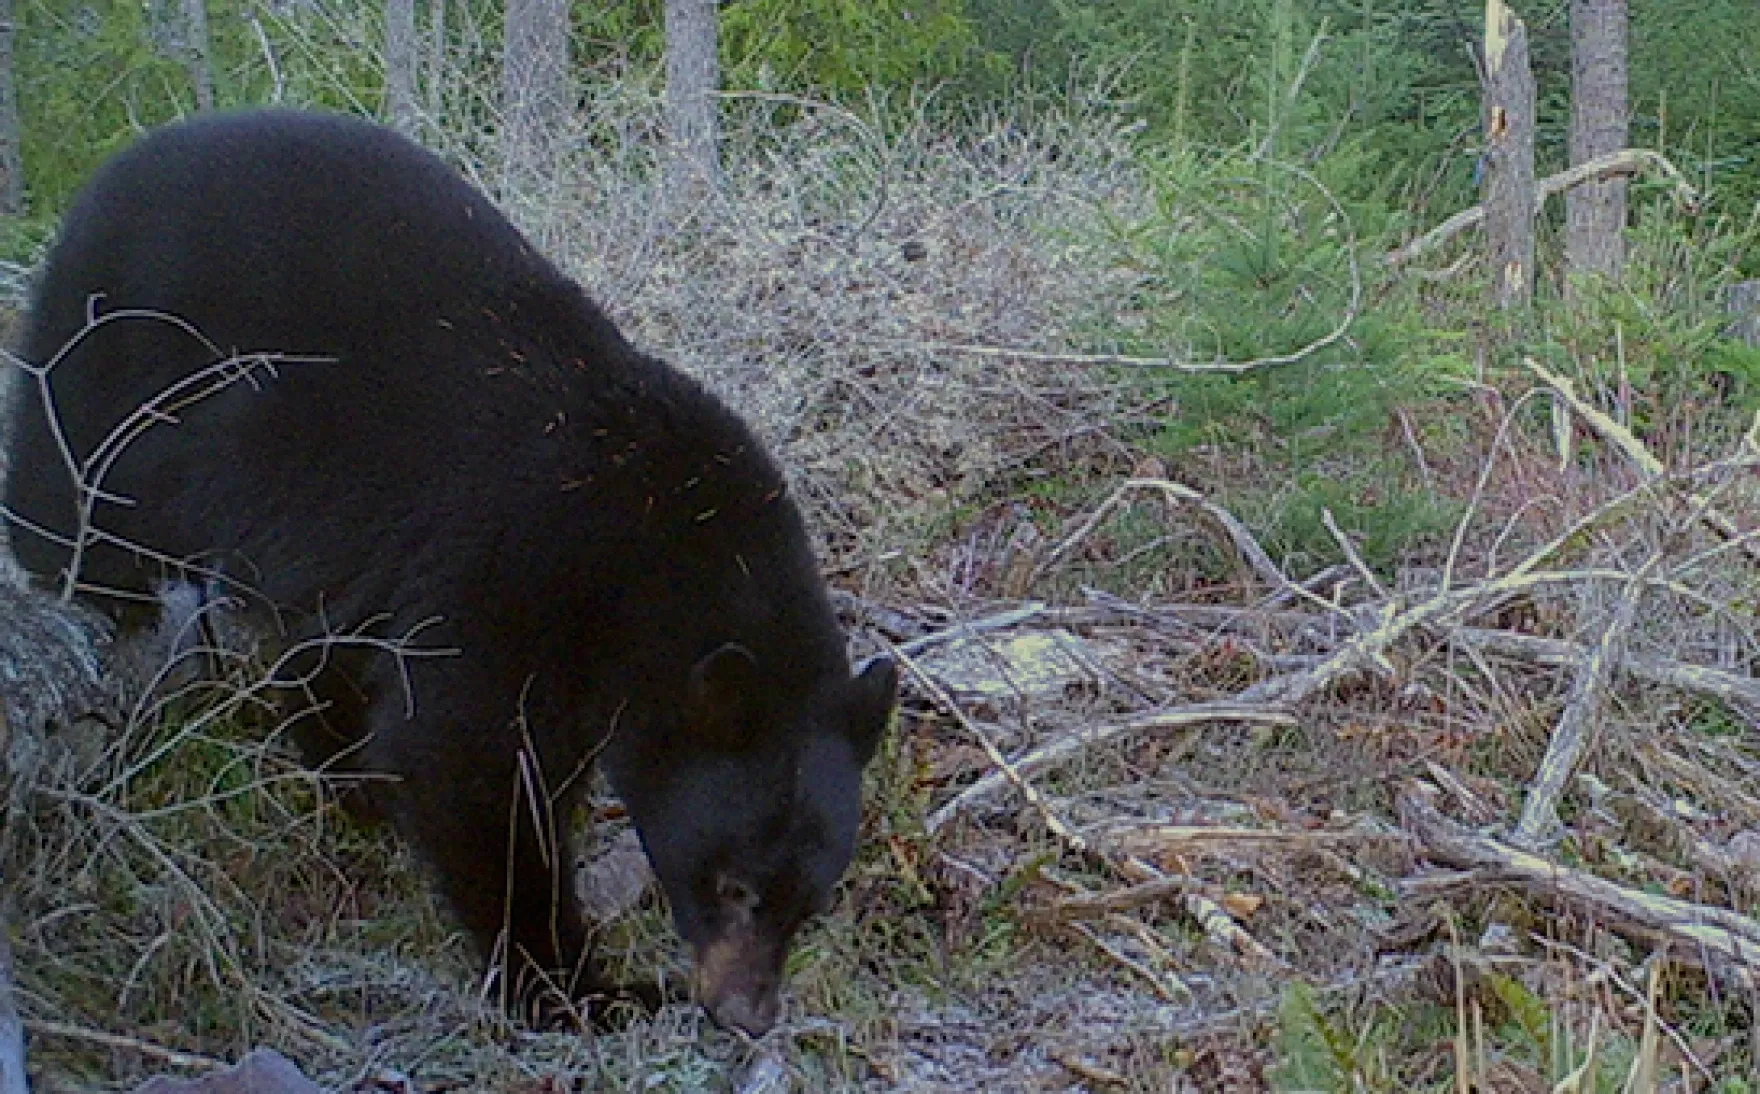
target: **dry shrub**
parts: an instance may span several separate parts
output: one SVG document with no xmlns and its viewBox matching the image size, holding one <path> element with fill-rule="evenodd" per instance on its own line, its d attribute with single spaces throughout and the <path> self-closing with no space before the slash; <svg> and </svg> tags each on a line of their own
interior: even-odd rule
<svg viewBox="0 0 1760 1094">
<path fill-rule="evenodd" d="M 605 89 L 544 184 L 520 188 L 507 202 L 518 220 L 602 302 L 633 338 L 716 387 L 753 420 L 793 474 L 799 495 L 839 564 L 914 544 L 925 519 L 952 503 L 983 497 L 1045 450 L 1115 420 L 1127 395 L 1110 377 L 1067 366 L 950 348 L 1057 350 L 1071 329 L 1107 312 L 1136 278 L 1107 257 L 1108 224 L 1141 216 L 1148 198 L 1131 160 L 1130 127 L 1105 105 L 1039 112 L 1028 124 L 993 116 L 952 132 L 920 112 L 847 109 L 774 95 L 729 99 L 725 194 L 689 210 L 668 212 L 654 158 L 660 103 L 627 84 Z"/>
</svg>

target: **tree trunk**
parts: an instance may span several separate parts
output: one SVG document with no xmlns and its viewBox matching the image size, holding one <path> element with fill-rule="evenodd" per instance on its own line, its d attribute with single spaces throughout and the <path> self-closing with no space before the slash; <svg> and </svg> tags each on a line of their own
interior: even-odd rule
<svg viewBox="0 0 1760 1094">
<path fill-rule="evenodd" d="M 1486 0 L 1484 107 L 1486 190 L 1484 203 L 1489 265 L 1493 284 L 1493 299 L 1499 308 L 1523 307 L 1531 300 L 1534 274 L 1535 238 L 1534 150 L 1535 86 L 1529 62 L 1525 25 L 1502 0 Z"/>
<path fill-rule="evenodd" d="M 416 29 L 414 0 L 385 0 L 385 30 L 384 53 L 385 75 L 385 112 L 392 127 L 407 136 L 416 137 L 419 123 L 416 102 Z"/>
<path fill-rule="evenodd" d="M 503 153 L 507 166 L 515 172 L 538 169 L 547 157 L 549 143 L 566 111 L 571 98 L 569 87 L 569 29 L 567 0 L 508 0 L 504 37 L 503 86 Z"/>
<path fill-rule="evenodd" d="M 1760 348 L 1760 280 L 1744 280 L 1727 286 L 1723 291 L 1723 301 L 1731 320 L 1722 333 L 1726 336 L 1739 340 L 1751 347 Z"/>
<path fill-rule="evenodd" d="M 1572 0 L 1570 20 L 1572 37 L 1572 94 L 1570 132 L 1570 160 L 1573 165 L 1623 149 L 1628 144 L 1627 47 L 1628 17 L 1626 0 Z M 1619 178 L 1578 186 L 1566 194 L 1566 267 L 1568 276 L 1594 274 L 1617 280 L 1624 266 L 1627 181 Z"/>
<path fill-rule="evenodd" d="M 215 88 L 210 60 L 211 46 L 205 0 L 184 0 L 183 10 L 185 26 L 184 61 L 195 94 L 198 111 L 213 111 L 216 105 Z"/>
<path fill-rule="evenodd" d="M 666 0 L 664 9 L 666 54 L 666 114 L 670 146 L 666 157 L 665 198 L 669 208 L 678 214 L 720 188 L 719 131 L 715 94 L 719 87 L 716 0 Z"/>
<path fill-rule="evenodd" d="M 447 0 L 431 0 L 429 15 L 429 53 L 427 65 L 427 105 L 430 118 L 437 121 L 444 116 L 444 92 L 448 54 L 447 22 L 448 14 Z"/>
<path fill-rule="evenodd" d="M 21 150 L 21 127 L 14 75 L 14 41 L 15 33 L 13 0 L 0 0 L 0 216 L 18 216 L 24 212 L 24 185 Z"/>
</svg>

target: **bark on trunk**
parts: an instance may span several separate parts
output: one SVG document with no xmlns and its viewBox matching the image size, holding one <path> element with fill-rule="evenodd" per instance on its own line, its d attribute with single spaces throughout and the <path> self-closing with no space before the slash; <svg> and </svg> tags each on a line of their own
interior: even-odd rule
<svg viewBox="0 0 1760 1094">
<path fill-rule="evenodd" d="M 1531 300 L 1534 272 L 1534 149 L 1535 85 L 1530 67 L 1525 25 L 1502 0 L 1486 0 L 1484 117 L 1486 177 L 1485 216 L 1489 265 L 1492 275 L 1494 301 L 1499 308 L 1523 307 Z"/>
<path fill-rule="evenodd" d="M 392 127 L 407 136 L 416 137 L 419 122 L 416 106 L 416 32 L 414 0 L 385 0 L 385 113 Z"/>
<path fill-rule="evenodd" d="M 198 111 L 213 111 L 216 105 L 216 96 L 210 57 L 211 51 L 207 12 L 204 0 L 184 0 L 183 11 L 185 25 L 184 62 L 195 94 Z"/>
<path fill-rule="evenodd" d="M 447 0 L 432 0 L 429 15 L 429 28 L 426 95 L 430 118 L 439 119 L 443 117 L 445 97 L 443 92 L 448 54 L 447 24 L 448 14 Z"/>
<path fill-rule="evenodd" d="M 666 108 L 669 142 L 665 180 L 666 202 L 675 213 L 681 213 L 721 187 L 719 156 L 719 129 L 715 93 L 720 88 L 715 0 L 665 0 L 665 24 L 667 85 Z"/>
<path fill-rule="evenodd" d="M 509 0 L 506 12 L 503 77 L 503 153 L 508 167 L 516 172 L 540 169 L 548 154 L 550 138 L 554 135 L 570 101 L 568 74 L 569 44 L 568 6 L 566 0 Z"/>
<path fill-rule="evenodd" d="M 1573 0 L 1571 11 L 1572 53 L 1572 105 L 1569 154 L 1572 166 L 1625 148 L 1628 142 L 1627 52 L 1628 13 L 1626 0 Z M 1627 212 L 1627 181 L 1621 177 L 1578 186 L 1566 194 L 1566 275 L 1594 274 L 1618 279 L 1624 266 L 1624 234 Z"/>
<path fill-rule="evenodd" d="M 14 74 L 14 41 L 15 33 L 13 0 L 0 0 L 0 216 L 18 216 L 24 212 L 24 185 L 21 150 L 21 129 Z"/>
</svg>

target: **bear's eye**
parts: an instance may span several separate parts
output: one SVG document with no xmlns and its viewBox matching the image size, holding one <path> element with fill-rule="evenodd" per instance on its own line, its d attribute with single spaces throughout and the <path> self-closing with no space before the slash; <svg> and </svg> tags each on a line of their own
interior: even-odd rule
<svg viewBox="0 0 1760 1094">
<path fill-rule="evenodd" d="M 737 878 L 724 874 L 719 877 L 717 883 L 717 898 L 723 905 L 730 906 L 749 912 L 755 910 L 759 902 L 758 894 L 748 885 Z"/>
</svg>

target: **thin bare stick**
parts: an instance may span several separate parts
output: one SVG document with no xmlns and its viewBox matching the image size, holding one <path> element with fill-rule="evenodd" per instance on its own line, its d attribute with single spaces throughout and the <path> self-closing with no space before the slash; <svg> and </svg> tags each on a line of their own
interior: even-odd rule
<svg viewBox="0 0 1760 1094">
<path fill-rule="evenodd" d="M 1268 554 L 1239 520 L 1195 489 L 1169 480 L 1154 478 L 1133 478 L 1125 481 L 1108 496 L 1079 527 L 1054 548 L 1035 568 L 1030 581 L 1037 581 L 1057 565 L 1079 544 L 1094 533 L 1104 520 L 1122 504 L 1127 495 L 1140 491 L 1159 492 L 1174 509 L 1193 506 L 1223 529 L 1237 552 L 1259 576 L 1275 589 L 1289 592 L 1320 606 L 1331 607 L 1326 601 L 1295 584 L 1273 563 Z"/>
<path fill-rule="evenodd" d="M 1370 589 L 1381 599 L 1386 599 L 1390 594 L 1362 558 L 1355 546 L 1339 526 L 1329 507 L 1323 507 L 1321 511 L 1322 522 L 1344 554 L 1347 560 Z"/>
<path fill-rule="evenodd" d="M 1088 924 L 1076 923 L 1074 928 L 1085 937 L 1098 949 L 1108 957 L 1144 981 L 1159 998 L 1168 1003 L 1180 1003 L 1190 998 L 1189 988 L 1185 990 L 1184 994 L 1163 982 L 1162 977 L 1142 962 L 1130 956 L 1104 938 Z M 1179 988 L 1185 988 L 1184 983 L 1179 983 Z"/>
<path fill-rule="evenodd" d="M 1124 889 L 1107 892 L 1080 891 L 1057 901 L 1050 909 L 1050 915 L 1055 919 L 1079 919 L 1102 918 L 1109 915 L 1158 902 L 1173 897 L 1182 896 L 1193 888 L 1196 882 L 1186 876 L 1171 876 L 1139 883 Z"/>
<path fill-rule="evenodd" d="M 945 629 L 900 644 L 897 648 L 906 653 L 914 655 L 943 644 L 982 633 L 1014 627 L 1038 617 L 1046 612 L 1046 605 L 1036 601 L 1029 601 L 1021 606 L 973 620 L 959 622 Z"/>
<path fill-rule="evenodd" d="M 1579 570 L 1513 573 L 1475 585 L 1449 590 L 1402 612 L 1395 601 L 1383 606 L 1379 623 L 1358 635 L 1314 669 L 1264 680 L 1239 694 L 1236 701 L 1249 704 L 1295 705 L 1345 676 L 1373 667 L 1386 674 L 1391 672 L 1384 650 L 1415 629 L 1441 624 L 1479 605 L 1517 593 L 1552 585 L 1611 580 L 1623 586 L 1639 578 L 1629 572 L 1602 568 L 1587 568 Z M 1665 589 L 1697 603 L 1706 600 L 1701 594 L 1676 582 L 1658 578 L 1644 578 L 1644 585 Z"/>
<path fill-rule="evenodd" d="M 1550 938 L 1538 932 L 1530 932 L 1529 938 L 1536 946 L 1564 954 L 1593 968 L 1597 974 L 1622 991 L 1636 1004 L 1644 1008 L 1648 1015 L 1659 1018 L 1654 1000 L 1649 991 L 1641 989 L 1628 980 L 1611 961 L 1554 938 Z M 1718 1078 L 1699 1057 L 1687 1040 L 1677 1029 L 1665 1022 L 1659 1026 L 1672 1042 L 1684 1061 L 1698 1072 L 1709 1085 Z M 1646 965 L 1653 973 L 1667 963 L 1661 954 L 1653 954 Z"/>
<path fill-rule="evenodd" d="M 1628 653 L 1618 659 L 1618 669 L 1639 679 L 1760 712 L 1760 679 L 1672 659 L 1632 655 Z M 1443 635 L 1450 644 L 1549 665 L 1577 664 L 1589 655 L 1587 647 L 1567 641 L 1480 628 L 1451 628 Z"/>
<path fill-rule="evenodd" d="M 1698 192 L 1666 158 L 1649 149 L 1623 149 L 1585 162 L 1540 181 L 1536 186 L 1536 204 L 1543 204 L 1546 199 L 1582 184 L 1618 175 L 1632 175 L 1648 169 L 1660 174 L 1672 184 L 1677 202 L 1689 208 L 1698 205 Z M 1384 258 L 1388 265 L 1397 267 L 1435 248 L 1453 237 L 1483 224 L 1484 207 L 1477 205 L 1451 216 L 1441 224 L 1409 243 L 1388 253 Z"/>
<path fill-rule="evenodd" d="M 1524 850 L 1465 829 L 1442 815 L 1416 791 L 1401 794 L 1398 804 L 1403 826 L 1418 839 L 1432 858 L 1452 866 L 1489 871 L 1497 878 L 1514 881 L 1534 893 L 1590 908 L 1617 926 L 1622 923 L 1669 935 L 1699 956 L 1711 972 L 1720 974 L 1746 991 L 1760 990 L 1760 923 L 1729 909 L 1699 904 L 1624 887 L 1598 877 L 1566 868 Z"/>
<path fill-rule="evenodd" d="M 225 1069 L 228 1065 L 223 1061 L 207 1056 L 180 1051 L 137 1038 L 52 1020 L 26 1019 L 24 1023 L 26 1029 L 34 1035 L 74 1040 L 100 1045 L 106 1048 L 129 1052 L 178 1067 L 201 1071 L 215 1071 Z"/>
<path fill-rule="evenodd" d="M 1600 639 L 1579 664 L 1566 705 L 1530 787 L 1517 828 L 1510 839 L 1515 846 L 1530 850 L 1538 850 L 1555 842 L 1563 830 L 1557 815 L 1557 804 L 1570 777 L 1589 744 L 1605 692 L 1643 594 L 1643 579 L 1659 561 L 1653 557 L 1638 573 L 1621 598 Z"/>
<path fill-rule="evenodd" d="M 1161 860 L 1189 854 L 1240 851 L 1250 848 L 1280 849 L 1291 852 L 1312 851 L 1325 846 L 1351 842 L 1355 837 L 1352 833 L 1339 831 L 1263 829 L 1223 826 L 1157 824 L 1123 820 L 1090 827 L 1090 832 L 1108 845 L 1136 855 L 1151 855 Z"/>
<path fill-rule="evenodd" d="M 972 737 L 978 740 L 993 764 L 1038 812 L 1049 831 L 1072 850 L 1085 857 L 1107 864 L 1135 883 L 1165 879 L 1165 875 L 1153 865 L 1135 856 L 1116 857 L 1106 854 L 1056 814 L 1044 797 L 1004 755 L 989 734 L 963 711 L 937 682 L 908 656 L 895 650 L 899 661 L 925 689 L 936 704 L 953 715 Z M 1212 935 L 1227 942 L 1236 952 L 1267 966 L 1283 964 L 1276 955 L 1235 923 L 1225 910 L 1206 898 L 1194 894 L 1187 902 L 1187 910 Z"/>
<path fill-rule="evenodd" d="M 1174 707 L 1145 717 L 1072 732 L 1036 749 L 977 780 L 930 815 L 925 826 L 931 835 L 959 814 L 987 800 L 1017 780 L 1029 778 L 1095 748 L 1126 741 L 1140 733 L 1219 722 L 1243 722 L 1294 727 L 1299 722 L 1290 712 L 1269 706 L 1253 706 L 1223 701 Z"/>
<path fill-rule="evenodd" d="M 1284 965 L 1280 958 L 1238 924 L 1230 913 L 1218 902 L 1200 892 L 1193 890 L 1185 893 L 1181 898 L 1182 907 L 1202 928 L 1212 941 L 1245 957 L 1266 968 L 1279 967 Z"/>
<path fill-rule="evenodd" d="M 1040 814 L 1049 831 L 1072 849 L 1084 855 L 1094 854 L 1093 849 L 1085 838 L 1057 816 L 1039 792 L 1010 762 L 988 732 L 965 713 L 932 675 L 923 670 L 910 655 L 895 647 L 891 652 L 925 690 L 936 704 L 955 718 L 970 736 L 976 739 L 998 770 Z"/>
<path fill-rule="evenodd" d="M 1620 449 L 1649 478 L 1661 478 L 1667 475 L 1665 466 L 1628 429 L 1578 396 L 1571 381 L 1550 371 L 1530 357 L 1524 357 L 1524 366 L 1563 399 L 1594 432 Z M 1744 552 L 1751 561 L 1760 562 L 1760 543 L 1745 539 L 1739 527 L 1713 506 L 1709 497 L 1701 492 L 1694 491 L 1688 497 L 1699 511 L 1699 520 L 1722 539 L 1743 542 Z"/>
</svg>

